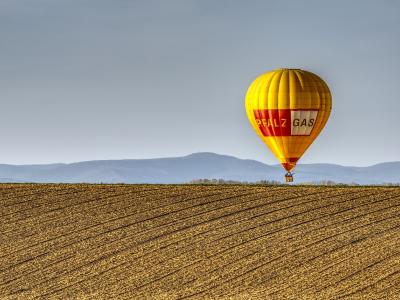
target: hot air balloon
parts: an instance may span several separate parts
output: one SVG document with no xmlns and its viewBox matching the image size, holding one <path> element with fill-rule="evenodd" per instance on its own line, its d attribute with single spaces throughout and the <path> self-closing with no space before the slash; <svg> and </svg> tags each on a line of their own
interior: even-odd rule
<svg viewBox="0 0 400 300">
<path fill-rule="evenodd" d="M 287 172 L 285 176 L 287 182 L 293 182 L 292 172 L 297 162 L 323 129 L 330 115 L 332 98 L 327 84 L 318 76 L 310 72 L 299 69 L 278 69 L 261 75 L 254 80 L 248 89 L 245 102 L 247 116 L 252 126 L 264 143 L 268 146 Z"/>
</svg>

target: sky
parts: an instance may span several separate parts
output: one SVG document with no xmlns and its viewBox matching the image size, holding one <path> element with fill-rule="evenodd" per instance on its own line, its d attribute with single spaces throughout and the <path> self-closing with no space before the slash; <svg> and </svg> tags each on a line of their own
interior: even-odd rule
<svg viewBox="0 0 400 300">
<path fill-rule="evenodd" d="M 257 160 L 270 164 L 278 163 L 250 126 L 244 110 L 244 97 L 249 84 L 260 74 L 278 68 L 300 68 L 316 73 L 326 81 L 332 91 L 333 105 L 331 116 L 324 130 L 298 163 L 333 163 L 345 165 L 365 166 L 387 161 L 400 161 L 400 95 L 398 91 L 400 83 L 400 1 L 307 1 L 149 0 L 138 1 L 116 0 L 0 0 L 0 126 L 1 134 L 0 163 L 17 164 L 31 164 L 106 159 L 150 158 L 186 155 L 195 152 L 213 152 Z"/>
</svg>

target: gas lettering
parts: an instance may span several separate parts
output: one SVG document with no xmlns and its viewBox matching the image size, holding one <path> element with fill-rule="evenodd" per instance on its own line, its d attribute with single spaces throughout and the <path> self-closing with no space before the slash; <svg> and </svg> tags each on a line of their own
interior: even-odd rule
<svg viewBox="0 0 400 300">
<path fill-rule="evenodd" d="M 313 127 L 314 125 L 315 120 L 311 118 L 312 119 L 307 120 L 306 118 L 300 119 L 296 118 L 294 119 L 293 120 L 293 127 Z"/>
</svg>

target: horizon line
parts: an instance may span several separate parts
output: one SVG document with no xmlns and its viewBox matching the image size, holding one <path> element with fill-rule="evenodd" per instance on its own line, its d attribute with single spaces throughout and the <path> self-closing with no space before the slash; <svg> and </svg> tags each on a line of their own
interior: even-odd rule
<svg viewBox="0 0 400 300">
<path fill-rule="evenodd" d="M 206 151 L 202 152 L 193 152 L 189 154 L 178 156 L 150 157 L 152 158 L 117 158 L 101 159 L 85 160 L 66 162 L 58 162 L 36 163 L 23 163 L 25 164 L 6 163 L 0 162 L 0 165 L 17 166 L 32 166 L 59 165 L 69 165 L 88 162 L 93 162 L 116 161 L 141 160 L 173 159 L 187 157 L 189 156 L 199 154 L 210 154 L 220 156 L 225 156 L 230 157 L 241 160 L 248 160 L 255 161 L 268 166 L 280 166 L 280 162 L 269 164 L 256 159 L 250 158 L 245 158 L 239 157 L 229 154 L 223 154 L 214 152 Z M 365 166 L 350 165 L 346 165 L 337 163 L 324 162 L 302 163 L 297 164 L 297 166 L 302 165 L 316 165 L 320 164 L 329 165 L 333 165 L 343 167 L 366 168 L 382 164 L 389 163 L 396 163 L 400 161 L 384 161 Z"/>
</svg>

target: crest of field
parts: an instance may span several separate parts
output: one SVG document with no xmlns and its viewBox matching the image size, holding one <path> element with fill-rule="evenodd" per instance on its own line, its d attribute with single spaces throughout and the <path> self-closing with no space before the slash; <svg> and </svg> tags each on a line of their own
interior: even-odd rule
<svg viewBox="0 0 400 300">
<path fill-rule="evenodd" d="M 1 184 L 0 189 L 0 299 L 202 299 L 206 298 L 219 299 L 325 299 L 334 297 L 374 299 L 381 297 L 396 299 L 400 288 L 400 187 L 347 187 L 232 185 L 98 185 L 76 184 Z"/>
</svg>

